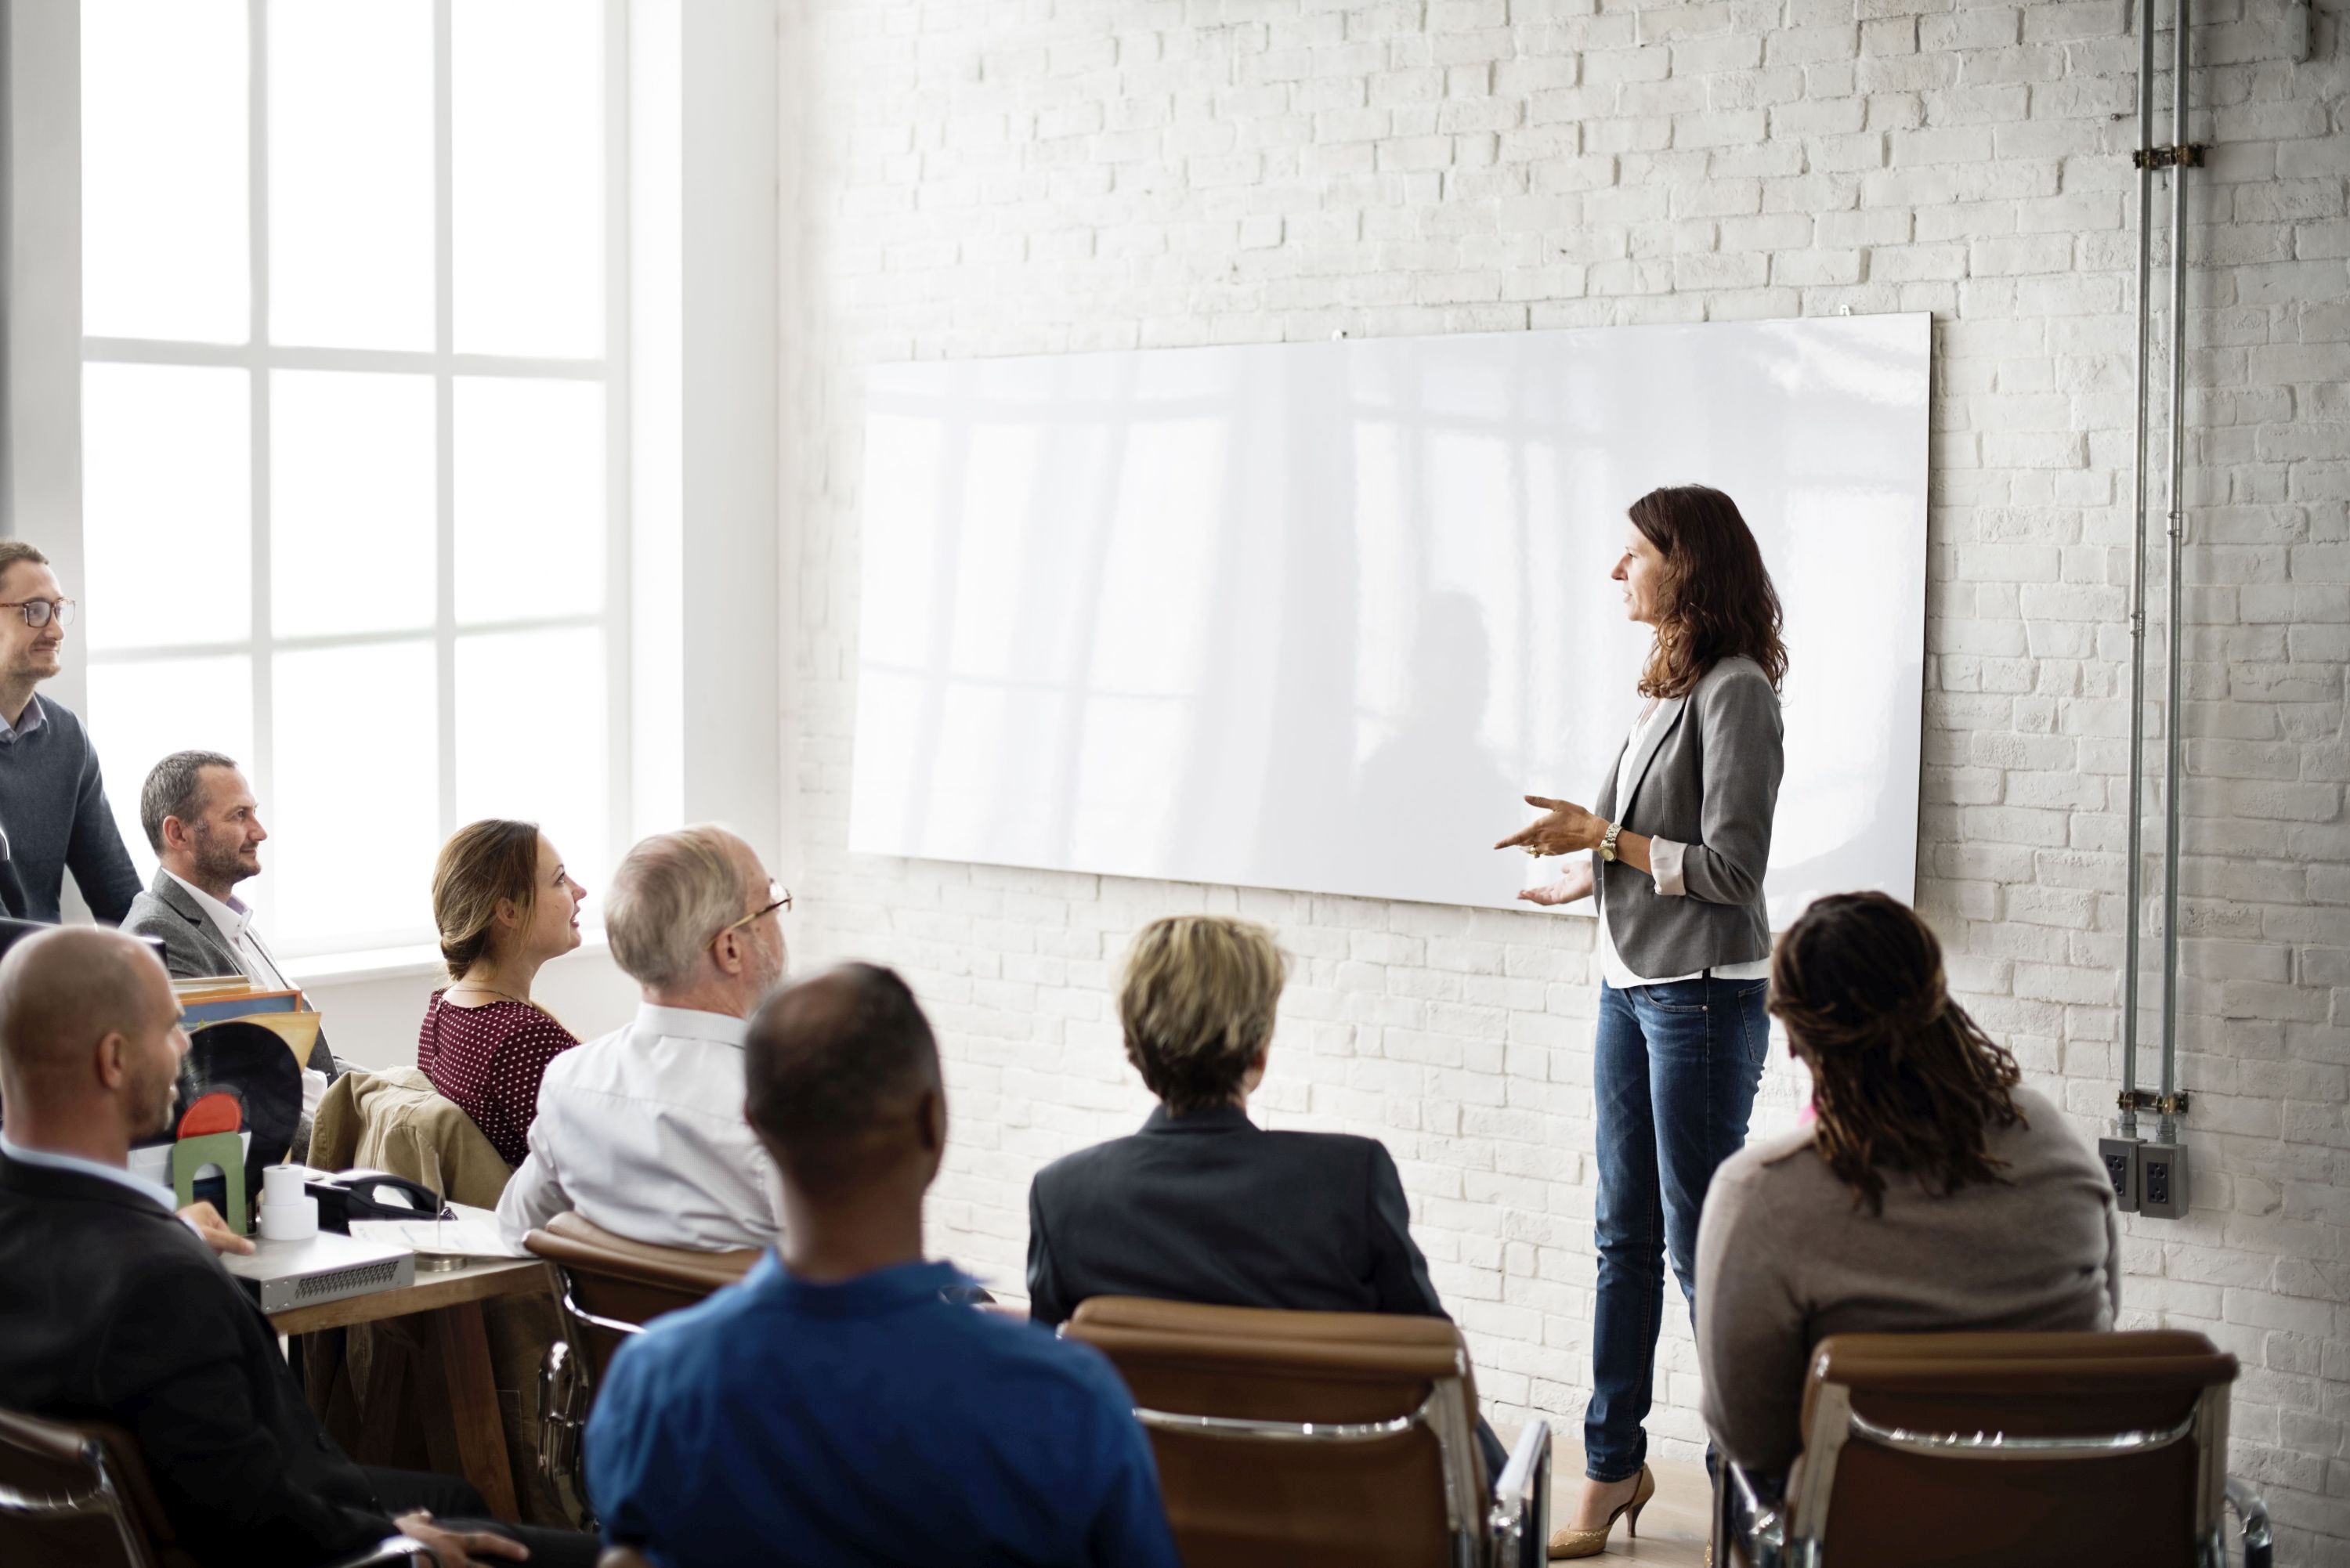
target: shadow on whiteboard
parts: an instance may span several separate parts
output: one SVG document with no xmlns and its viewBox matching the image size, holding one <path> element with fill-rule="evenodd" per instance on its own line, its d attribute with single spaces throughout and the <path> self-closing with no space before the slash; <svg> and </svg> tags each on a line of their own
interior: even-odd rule
<svg viewBox="0 0 2350 1568">
<path fill-rule="evenodd" d="M 1169 350 L 882 367 L 869 376 L 851 848 L 860 852 L 1514 909 L 1519 888 L 1557 871 L 1488 847 L 1528 818 L 1527 792 L 1590 802 L 1634 715 L 1647 629 L 1629 623 L 1609 572 L 1624 544 L 1628 503 L 1656 485 L 1701 481 L 1731 493 L 1753 527 L 1787 608 L 1786 755 L 1769 889 L 1779 923 L 1817 892 L 1870 886 L 1910 897 L 1915 875 L 1925 568 L 1928 317 L 1921 316 Z"/>
</svg>

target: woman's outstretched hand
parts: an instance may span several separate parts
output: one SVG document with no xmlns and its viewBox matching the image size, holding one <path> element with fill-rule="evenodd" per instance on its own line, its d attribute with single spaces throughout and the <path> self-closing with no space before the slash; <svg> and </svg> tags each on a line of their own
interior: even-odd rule
<svg viewBox="0 0 2350 1568">
<path fill-rule="evenodd" d="M 1544 856 L 1561 856 L 1596 847 L 1603 839 L 1607 825 L 1604 820 L 1575 804 L 1529 794 L 1524 797 L 1526 804 L 1544 810 L 1546 815 L 1524 829 L 1496 843 L 1495 849 L 1521 847 Z"/>
<path fill-rule="evenodd" d="M 1586 860 L 1575 864 L 1565 876 L 1544 887 L 1523 889 L 1515 896 L 1520 899 L 1543 907 L 1554 907 L 1570 903 L 1591 895 L 1594 890 L 1594 877 L 1590 862 Z"/>
</svg>

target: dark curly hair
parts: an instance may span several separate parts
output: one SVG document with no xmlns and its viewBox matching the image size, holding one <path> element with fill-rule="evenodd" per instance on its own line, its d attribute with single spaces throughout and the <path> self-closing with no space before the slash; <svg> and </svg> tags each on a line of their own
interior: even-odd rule
<svg viewBox="0 0 2350 1568">
<path fill-rule="evenodd" d="M 1986 1153 L 1990 1131 L 2025 1123 L 2010 1093 L 2022 1078 L 2018 1064 L 1948 995 L 1939 945 L 1930 929 L 1908 906 L 1880 892 L 1825 896 L 1812 904 L 1781 939 L 1773 956 L 1770 1006 L 1814 1075 L 1814 1146 L 1837 1177 L 1855 1192 L 1855 1205 L 1881 1214 L 1885 1169 L 1908 1173 L 1929 1195 L 1945 1196 L 1968 1183 L 2002 1181 L 2000 1161 Z"/>
<path fill-rule="evenodd" d="M 1780 687 L 1787 667 L 1782 606 L 1755 540 L 1734 502 L 1724 493 L 1700 484 L 1655 489 L 1631 504 L 1628 518 L 1664 558 L 1655 641 L 1638 687 L 1643 696 L 1667 698 L 1687 695 L 1721 659 L 1743 655 L 1760 665 L 1774 691 Z"/>
</svg>

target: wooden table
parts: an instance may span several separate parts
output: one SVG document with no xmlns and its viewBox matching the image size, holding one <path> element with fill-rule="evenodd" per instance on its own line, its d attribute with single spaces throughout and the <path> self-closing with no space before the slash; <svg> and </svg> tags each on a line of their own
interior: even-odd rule
<svg viewBox="0 0 2350 1568">
<path fill-rule="evenodd" d="M 300 1334 L 412 1315 L 425 1315 L 424 1374 L 420 1400 L 432 1461 L 437 1471 L 461 1474 L 478 1490 L 494 1518 L 513 1522 L 519 1518 L 516 1490 L 507 1454 L 481 1303 L 489 1299 L 532 1294 L 548 1289 L 546 1266 L 536 1259 L 480 1259 L 453 1270 L 419 1274 L 412 1284 L 280 1312 L 269 1320 L 281 1335 Z M 395 1408 L 409 1360 L 404 1355 L 375 1356 L 364 1404 L 369 1411 Z M 390 1439 L 390 1421 L 374 1421 L 363 1430 L 356 1457 L 362 1463 L 385 1463 L 384 1456 L 369 1449 Z"/>
</svg>

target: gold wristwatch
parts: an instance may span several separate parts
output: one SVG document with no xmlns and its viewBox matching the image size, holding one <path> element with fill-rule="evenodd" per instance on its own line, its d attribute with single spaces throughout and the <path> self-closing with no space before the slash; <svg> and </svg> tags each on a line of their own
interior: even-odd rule
<svg viewBox="0 0 2350 1568">
<path fill-rule="evenodd" d="M 1618 858 L 1617 844 L 1622 825 L 1611 822 L 1596 850 L 1601 861 L 1612 863 Z"/>
</svg>

